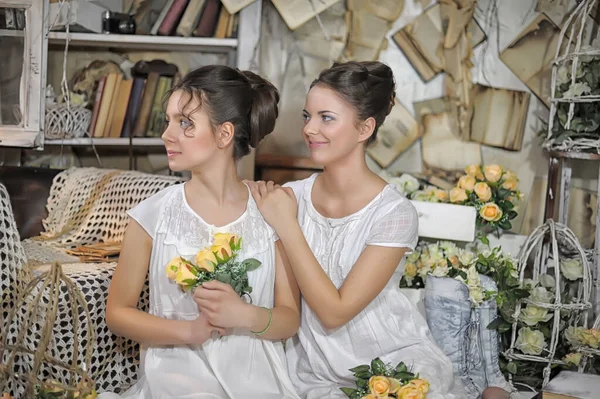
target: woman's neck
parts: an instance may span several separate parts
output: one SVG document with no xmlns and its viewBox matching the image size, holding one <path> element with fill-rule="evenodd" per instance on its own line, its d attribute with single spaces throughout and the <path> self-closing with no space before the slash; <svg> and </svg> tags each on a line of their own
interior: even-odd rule
<svg viewBox="0 0 600 399">
<path fill-rule="evenodd" d="M 320 188 L 334 196 L 346 195 L 348 193 L 356 193 L 364 190 L 366 182 L 376 176 L 368 167 L 366 163 L 364 150 L 361 148 L 357 148 L 357 151 L 338 161 L 325 165 L 324 170 L 320 177 L 321 181 Z"/>
<path fill-rule="evenodd" d="M 245 199 L 248 195 L 246 186 L 239 178 L 237 171 L 237 165 L 233 162 L 220 163 L 218 162 L 213 162 L 199 169 L 193 171 L 189 182 L 190 188 L 198 195 L 203 197 L 218 206 L 223 206 L 223 205 Z"/>
</svg>

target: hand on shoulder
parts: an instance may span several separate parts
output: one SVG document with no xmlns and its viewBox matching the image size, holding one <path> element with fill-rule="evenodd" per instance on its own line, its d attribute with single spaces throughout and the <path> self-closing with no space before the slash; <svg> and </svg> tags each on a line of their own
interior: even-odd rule
<svg viewBox="0 0 600 399">
<path fill-rule="evenodd" d="M 272 182 L 257 181 L 257 182 L 246 181 L 250 189 L 254 199 L 261 213 L 267 222 L 277 231 L 284 227 L 291 222 L 296 221 L 298 204 L 294 193 L 292 189 L 288 187 L 282 187 Z"/>
</svg>

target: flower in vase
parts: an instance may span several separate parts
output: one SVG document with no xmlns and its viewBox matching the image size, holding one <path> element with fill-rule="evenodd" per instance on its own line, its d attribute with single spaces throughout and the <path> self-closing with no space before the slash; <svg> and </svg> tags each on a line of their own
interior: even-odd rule
<svg viewBox="0 0 600 399">
<path fill-rule="evenodd" d="M 489 202 L 484 204 L 479 213 L 482 218 L 487 221 L 492 222 L 496 222 L 502 218 L 503 213 L 499 206 L 493 202 Z"/>
<path fill-rule="evenodd" d="M 523 327 L 519 329 L 518 334 L 517 340 L 515 342 L 515 347 L 523 353 L 531 355 L 539 355 L 544 349 L 547 345 L 542 332 L 537 330 L 533 330 L 528 327 Z"/>
<path fill-rule="evenodd" d="M 455 187 L 450 190 L 449 198 L 451 203 L 460 203 L 466 201 L 468 198 L 467 194 L 464 188 L 456 187 Z"/>
<path fill-rule="evenodd" d="M 502 188 L 512 191 L 516 191 L 518 187 L 518 179 L 514 178 L 512 178 L 510 179 L 504 180 L 502 184 Z"/>
<path fill-rule="evenodd" d="M 458 187 L 459 187 L 466 190 L 471 191 L 473 190 L 476 183 L 476 179 L 472 176 L 468 175 L 461 176 L 458 182 Z"/>
<path fill-rule="evenodd" d="M 475 194 L 476 194 L 481 201 L 485 202 L 490 200 L 492 196 L 492 192 L 490 187 L 487 183 L 483 182 L 479 182 L 475 184 L 474 189 Z"/>
<path fill-rule="evenodd" d="M 503 170 L 501 166 L 496 164 L 491 164 L 493 165 L 488 165 L 484 166 L 484 175 L 486 180 L 493 183 L 497 182 L 501 179 L 503 174 Z"/>
<path fill-rule="evenodd" d="M 583 265 L 579 259 L 567 259 L 560 262 L 560 269 L 566 279 L 573 281 L 583 277 Z"/>
<path fill-rule="evenodd" d="M 476 262 L 477 258 L 473 252 L 461 249 L 459 252 L 459 263 L 465 267 L 467 267 L 471 265 Z"/>
<path fill-rule="evenodd" d="M 465 168 L 465 173 L 470 176 L 472 176 L 476 179 L 479 180 L 483 180 L 484 178 L 481 167 L 481 165 L 477 164 L 472 164 L 474 165 L 470 165 Z"/>
</svg>

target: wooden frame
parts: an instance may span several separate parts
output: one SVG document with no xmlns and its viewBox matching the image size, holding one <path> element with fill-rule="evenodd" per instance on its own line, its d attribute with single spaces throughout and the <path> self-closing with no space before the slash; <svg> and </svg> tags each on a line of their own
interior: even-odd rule
<svg viewBox="0 0 600 399">
<path fill-rule="evenodd" d="M 24 63 L 20 86 L 22 95 L 19 100 L 22 119 L 19 125 L 0 125 L 0 146 L 7 147 L 18 147 L 37 148 L 43 146 L 43 137 L 45 102 L 44 89 L 46 84 L 47 30 L 47 20 L 44 16 L 47 5 L 47 0 L 0 0 L 0 8 L 25 8 L 25 20 Z"/>
</svg>

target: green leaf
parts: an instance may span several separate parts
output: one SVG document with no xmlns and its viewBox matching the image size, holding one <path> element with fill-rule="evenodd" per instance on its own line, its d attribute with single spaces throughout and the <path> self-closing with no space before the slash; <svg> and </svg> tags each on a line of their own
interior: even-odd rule
<svg viewBox="0 0 600 399">
<path fill-rule="evenodd" d="M 187 285 L 191 286 L 196 284 L 197 282 L 197 280 L 195 279 L 186 279 L 182 281 L 185 285 Z"/>
<path fill-rule="evenodd" d="M 371 365 L 371 370 L 373 375 L 383 375 L 385 372 L 385 368 L 386 370 L 385 364 L 379 359 L 381 358 L 376 358 L 372 360 Z"/>
<path fill-rule="evenodd" d="M 508 372 L 509 372 L 514 375 L 515 374 L 517 373 L 517 367 L 516 363 L 512 362 L 509 362 L 506 368 Z"/>
<path fill-rule="evenodd" d="M 349 397 L 352 397 L 353 394 L 359 390 L 351 388 L 347 388 L 343 387 L 345 388 L 340 388 L 343 393 Z"/>
<path fill-rule="evenodd" d="M 500 201 L 499 205 L 502 209 L 506 210 L 510 210 L 514 208 L 514 204 L 511 202 L 507 200 L 504 200 Z"/>
<path fill-rule="evenodd" d="M 512 326 L 512 325 L 506 322 L 505 322 L 499 326 L 498 331 L 500 333 L 504 333 L 510 330 Z"/>
<path fill-rule="evenodd" d="M 517 217 L 517 212 L 510 210 L 512 211 L 507 212 L 507 216 L 509 220 L 511 220 Z"/>
<path fill-rule="evenodd" d="M 497 192 L 497 197 L 502 200 L 506 199 L 511 193 L 510 191 L 503 188 L 500 188 Z"/>
<path fill-rule="evenodd" d="M 503 221 L 502 221 L 498 224 L 500 228 L 502 228 L 504 230 L 510 230 L 512 227 L 511 223 L 507 220 Z"/>
<path fill-rule="evenodd" d="M 414 379 L 414 374 L 409 372 L 399 372 L 401 373 L 396 373 L 394 374 L 394 378 L 402 382 L 408 381 Z"/>
<path fill-rule="evenodd" d="M 512 291 L 517 299 L 521 299 L 526 298 L 530 296 L 530 292 L 527 289 L 517 288 L 513 290 Z"/>
<path fill-rule="evenodd" d="M 368 371 L 370 371 L 370 366 L 368 365 L 360 365 L 348 370 L 354 373 Z"/>
<path fill-rule="evenodd" d="M 404 362 L 400 362 L 395 368 L 395 372 L 398 373 L 402 373 L 407 371 L 408 370 L 407 367 Z"/>
<path fill-rule="evenodd" d="M 368 379 L 361 378 L 357 378 L 357 386 L 360 388 L 366 388 L 368 385 Z"/>
<path fill-rule="evenodd" d="M 231 274 L 227 273 L 220 272 L 215 274 L 215 280 L 219 281 L 226 284 L 231 284 L 231 279 L 232 281 Z"/>
<path fill-rule="evenodd" d="M 360 371 L 355 373 L 354 376 L 359 379 L 369 379 L 372 375 L 372 374 L 369 369 L 365 371 Z"/>
<path fill-rule="evenodd" d="M 504 321 L 501 317 L 497 317 L 497 318 L 487 325 L 487 329 L 491 330 L 495 330 L 499 328 L 498 327 L 504 323 Z"/>
<path fill-rule="evenodd" d="M 252 258 L 250 258 L 245 260 L 241 263 L 245 266 L 247 272 L 253 271 L 257 269 L 261 266 L 261 262 L 256 259 Z"/>
</svg>

